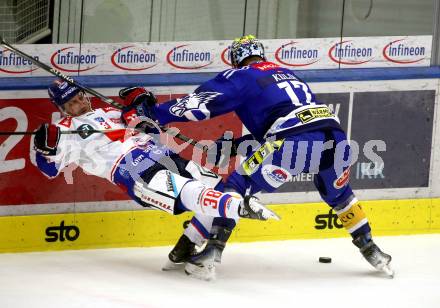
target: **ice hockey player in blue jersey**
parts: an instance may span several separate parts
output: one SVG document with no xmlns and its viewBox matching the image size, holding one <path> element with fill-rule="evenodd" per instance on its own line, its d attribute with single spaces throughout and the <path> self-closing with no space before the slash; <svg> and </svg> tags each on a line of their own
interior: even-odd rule
<svg viewBox="0 0 440 308">
<path fill-rule="evenodd" d="M 343 225 L 351 235 L 354 243 L 368 262 L 377 269 L 392 274 L 389 264 L 392 256 L 382 252 L 372 239 L 370 226 L 366 216 L 349 185 L 350 147 L 345 134 L 339 124 L 339 120 L 325 104 L 319 104 L 309 86 L 288 69 L 267 61 L 262 43 L 253 36 L 249 35 L 234 40 L 230 49 L 230 57 L 233 67 L 220 73 L 214 78 L 205 82 L 189 95 L 160 104 L 151 105 L 147 107 L 154 119 L 163 125 L 173 122 L 206 120 L 229 112 L 234 111 L 251 134 L 232 141 L 232 150 L 240 149 L 243 144 L 248 145 L 252 138 L 260 144 L 246 158 L 242 165 L 229 176 L 225 184 L 225 191 L 233 191 L 243 194 L 247 192 L 252 194 L 261 191 L 272 192 L 296 175 L 303 172 L 314 174 L 314 183 L 322 198 L 336 213 Z M 212 228 L 210 238 L 206 247 L 202 252 L 188 258 L 186 269 L 190 274 L 208 268 L 215 268 L 215 263 L 221 261 L 221 254 L 227 240 L 235 224 L 229 220 L 215 219 Z M 170 254 L 170 261 L 175 256 L 183 255 L 188 239 L 184 234 Z"/>
</svg>

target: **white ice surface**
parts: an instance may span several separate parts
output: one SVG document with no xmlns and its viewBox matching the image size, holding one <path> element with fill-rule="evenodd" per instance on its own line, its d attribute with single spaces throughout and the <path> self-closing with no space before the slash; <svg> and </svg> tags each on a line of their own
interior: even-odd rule
<svg viewBox="0 0 440 308">
<path fill-rule="evenodd" d="M 417 308 L 440 307 L 440 235 L 422 235 L 418 236 L 379 237 L 375 240 L 383 250 L 391 254 L 396 275 L 394 279 L 389 279 L 366 263 L 348 238 L 317 240 L 305 240 L 235 244 L 229 244 L 224 254 L 222 265 L 218 268 L 216 281 L 206 282 L 189 278 L 182 272 L 162 272 L 161 268 L 171 247 L 110 249 L 12 254 L 0 254 L 0 308 L 33 307 L 82 307 L 171 307 L 175 308 L 188 307 L 249 307 L 253 308 L 298 307 L 347 307 L 351 308 L 406 307 Z M 329 264 L 317 263 L 320 256 L 332 257 L 333 262 Z"/>
</svg>

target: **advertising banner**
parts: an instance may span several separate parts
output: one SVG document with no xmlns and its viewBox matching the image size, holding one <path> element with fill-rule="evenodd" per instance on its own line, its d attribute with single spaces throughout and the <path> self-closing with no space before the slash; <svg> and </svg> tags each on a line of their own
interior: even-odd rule
<svg viewBox="0 0 440 308">
<path fill-rule="evenodd" d="M 19 45 L 20 49 L 28 54 L 66 74 L 75 75 L 151 74 L 201 72 L 219 72 L 230 68 L 229 49 L 230 41 L 192 41 L 190 42 L 118 43 L 94 44 L 77 44 Z M 307 69 L 367 68 L 372 67 L 399 67 L 430 66 L 432 36 L 411 36 L 393 37 L 365 37 L 337 38 L 303 39 L 281 39 L 263 40 L 267 59 L 279 64 L 296 70 Z M 48 76 L 48 73 L 33 65 L 27 60 L 1 47 L 0 52 L 0 77 Z"/>
</svg>

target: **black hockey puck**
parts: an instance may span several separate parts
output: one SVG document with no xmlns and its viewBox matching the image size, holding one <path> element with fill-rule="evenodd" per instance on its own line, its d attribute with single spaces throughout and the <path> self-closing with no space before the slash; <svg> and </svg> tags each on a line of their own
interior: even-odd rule
<svg viewBox="0 0 440 308">
<path fill-rule="evenodd" d="M 319 262 L 322 263 L 331 263 L 332 261 L 333 260 L 329 257 L 319 257 Z"/>
</svg>

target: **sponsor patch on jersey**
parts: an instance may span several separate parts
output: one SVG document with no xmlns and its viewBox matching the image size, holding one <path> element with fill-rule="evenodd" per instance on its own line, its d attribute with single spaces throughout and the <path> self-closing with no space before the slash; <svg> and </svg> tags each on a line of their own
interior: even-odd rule
<svg viewBox="0 0 440 308">
<path fill-rule="evenodd" d="M 325 107 L 321 107 L 309 108 L 296 113 L 296 116 L 303 124 L 319 118 L 330 118 L 334 117 L 334 116 L 331 111 L 328 107 L 324 106 Z"/>
<path fill-rule="evenodd" d="M 262 169 L 262 173 L 263 177 L 272 187 L 277 188 L 283 184 L 287 182 L 292 180 L 292 177 L 290 173 L 286 170 L 285 169 L 278 166 L 272 165 L 265 165 Z"/>
<path fill-rule="evenodd" d="M 131 163 L 133 166 L 137 166 L 146 158 L 144 154 L 140 154 L 140 155 L 133 159 Z M 131 158 L 133 158 L 132 156 Z"/>
<path fill-rule="evenodd" d="M 97 117 L 93 119 L 98 122 L 103 123 L 105 122 L 105 119 L 102 117 Z"/>
<path fill-rule="evenodd" d="M 340 189 L 345 186 L 348 182 L 350 177 L 350 170 L 349 168 L 345 170 L 339 178 L 334 181 L 333 185 L 336 189 Z"/>
<path fill-rule="evenodd" d="M 280 66 L 274 63 L 270 62 L 260 62 L 253 64 L 250 66 L 259 70 L 264 71 L 276 69 L 280 68 Z"/>
<path fill-rule="evenodd" d="M 258 168 L 263 162 L 266 159 L 276 150 L 280 149 L 283 143 L 284 143 L 284 139 L 281 140 L 269 141 L 266 142 L 259 148 L 244 162 L 242 166 L 244 171 L 247 175 L 250 175 L 258 169 Z"/>
<path fill-rule="evenodd" d="M 87 138 L 93 134 L 93 132 L 90 132 L 94 130 L 94 129 L 91 125 L 87 124 L 84 124 L 78 127 L 79 135 L 82 139 L 86 139 Z"/>
</svg>

